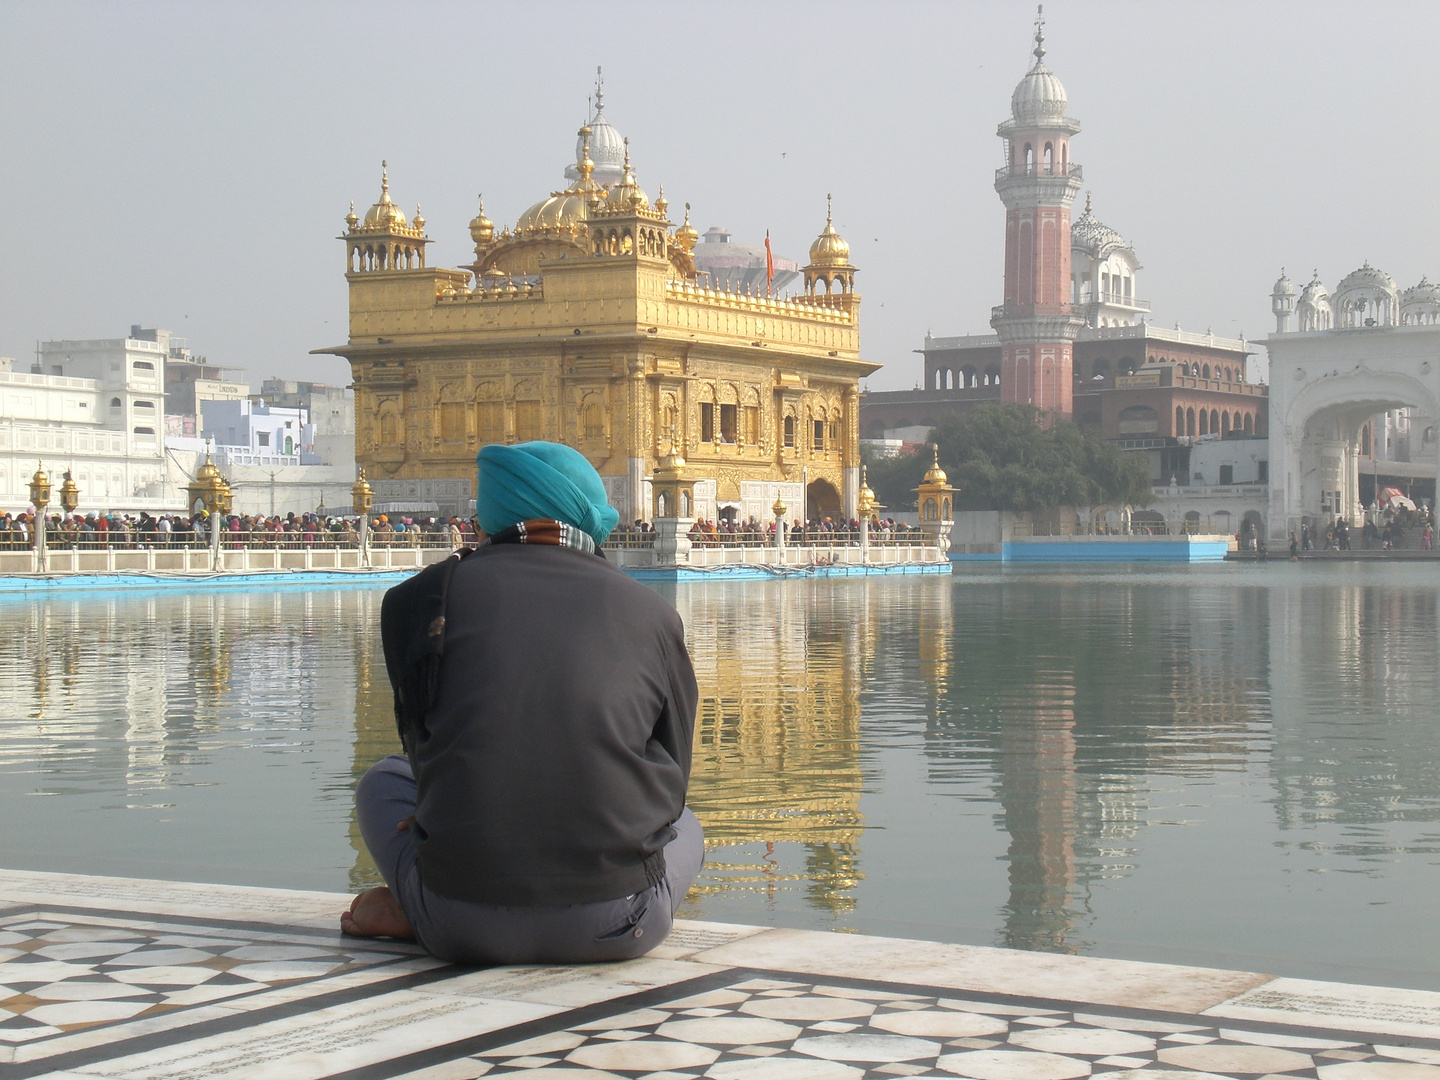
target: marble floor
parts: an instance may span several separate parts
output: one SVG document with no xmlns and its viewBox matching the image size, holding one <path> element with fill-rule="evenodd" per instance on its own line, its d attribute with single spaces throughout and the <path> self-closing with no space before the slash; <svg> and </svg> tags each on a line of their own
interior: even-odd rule
<svg viewBox="0 0 1440 1080">
<path fill-rule="evenodd" d="M 862 1077 L 965 1077 L 977 1080 L 1055 1080 L 1104 1075 L 1151 1080 L 1224 1077 L 1344 1080 L 1440 1080 L 1440 994 L 1280 978 L 1259 974 L 714 923 L 682 923 L 649 957 L 614 966 L 471 969 L 439 964 L 407 945 L 344 939 L 336 923 L 349 898 L 331 894 L 0 870 L 0 1078 L 196 1080 L 200 1078 L 472 1080 L 483 1076 L 857 1080 Z"/>
</svg>

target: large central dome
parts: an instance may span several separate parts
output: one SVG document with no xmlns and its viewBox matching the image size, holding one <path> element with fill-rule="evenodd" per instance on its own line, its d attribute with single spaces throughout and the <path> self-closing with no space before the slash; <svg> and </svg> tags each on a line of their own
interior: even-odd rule
<svg viewBox="0 0 1440 1080">
<path fill-rule="evenodd" d="M 603 85 L 597 68 L 597 82 L 594 101 L 594 115 L 589 118 L 586 126 L 590 129 L 589 154 L 594 166 L 593 177 L 596 182 L 607 187 L 618 183 L 624 178 L 624 138 L 604 115 Z M 565 170 L 565 178 L 577 181 L 580 177 L 576 164 L 570 164 Z M 576 151 L 576 163 L 582 159 L 584 136 L 577 138 Z"/>
</svg>

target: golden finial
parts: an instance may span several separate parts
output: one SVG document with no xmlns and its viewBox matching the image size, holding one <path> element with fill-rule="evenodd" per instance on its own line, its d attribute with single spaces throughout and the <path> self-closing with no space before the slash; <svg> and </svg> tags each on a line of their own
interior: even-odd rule
<svg viewBox="0 0 1440 1080">
<path fill-rule="evenodd" d="M 349 228 L 354 229 L 358 223 L 358 217 L 355 212 L 355 207 L 354 200 L 351 198 L 348 212 L 344 220 Z"/>
<path fill-rule="evenodd" d="M 827 228 L 831 226 L 832 222 L 832 195 L 827 192 Z"/>
<path fill-rule="evenodd" d="M 582 156 L 577 168 L 582 186 L 588 183 L 594 170 L 594 163 L 590 156 L 590 133 L 588 126 L 582 128 L 580 133 L 582 137 Z"/>
<path fill-rule="evenodd" d="M 421 213 L 420 206 L 417 202 L 416 214 L 412 220 L 413 227 L 417 230 L 422 230 L 425 224 L 425 220 Z"/>
<path fill-rule="evenodd" d="M 675 236 L 677 244 L 685 251 L 689 252 L 694 248 L 699 238 L 698 232 L 690 222 L 690 205 L 687 201 L 685 205 L 685 215 L 683 223 L 676 231 Z"/>
<path fill-rule="evenodd" d="M 1091 192 L 1087 189 L 1086 196 L 1086 202 L 1084 212 L 1087 215 L 1091 213 Z"/>
<path fill-rule="evenodd" d="M 668 207 L 668 202 L 665 198 L 664 194 L 663 183 L 659 187 L 658 195 L 654 205 L 656 210 L 663 216 L 666 212 Z"/>
<path fill-rule="evenodd" d="M 624 152 L 624 169 L 628 172 L 630 168 L 629 143 L 628 137 L 623 138 Z"/>
<path fill-rule="evenodd" d="M 1033 54 L 1039 63 L 1045 54 L 1043 28 L 1044 23 L 1043 14 L 1043 4 L 1038 4 L 1037 10 L 1035 38 L 1036 44 Z"/>
<path fill-rule="evenodd" d="M 382 159 L 382 194 L 388 193 L 388 165 L 387 161 Z"/>
</svg>

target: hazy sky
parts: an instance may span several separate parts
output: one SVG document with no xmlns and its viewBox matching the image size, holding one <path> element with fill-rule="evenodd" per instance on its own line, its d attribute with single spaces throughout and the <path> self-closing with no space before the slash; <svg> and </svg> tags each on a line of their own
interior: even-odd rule
<svg viewBox="0 0 1440 1080">
<path fill-rule="evenodd" d="M 1003 211 L 991 184 L 1002 150 L 994 131 L 1029 63 L 1034 4 L 328 4 L 10 3 L 0 32 L 0 187 L 12 221 L 0 274 L 0 352 L 28 364 L 38 339 L 122 336 L 132 322 L 169 327 L 212 361 L 245 369 L 254 384 L 270 375 L 348 382 L 345 362 L 306 353 L 346 338 L 343 218 L 352 197 L 360 214 L 378 195 L 380 159 L 389 159 L 393 194 L 409 214 L 423 206 L 433 266 L 472 259 L 467 227 L 480 191 L 498 227 L 562 184 L 597 64 L 605 66 L 607 117 L 630 139 L 638 180 L 654 198 L 662 181 L 676 221 L 688 200 L 698 228 L 721 223 L 750 243 L 770 230 L 777 252 L 803 262 L 834 192 L 836 222 L 860 271 L 863 355 L 886 366 L 868 384 L 878 390 L 915 384 L 923 334 L 988 333 L 988 309 L 1002 299 Z M 1082 130 L 1071 145 L 1100 218 L 1133 242 L 1144 267 L 1137 282 L 1160 325 L 1259 338 L 1274 328 L 1267 297 L 1282 264 L 1301 285 L 1316 266 L 1329 287 L 1368 258 L 1406 287 L 1440 270 L 1440 143 L 1434 123 L 1440 102 L 1440 3 L 1111 3 L 1047 2 L 1047 64 L 1063 81 Z"/>
</svg>

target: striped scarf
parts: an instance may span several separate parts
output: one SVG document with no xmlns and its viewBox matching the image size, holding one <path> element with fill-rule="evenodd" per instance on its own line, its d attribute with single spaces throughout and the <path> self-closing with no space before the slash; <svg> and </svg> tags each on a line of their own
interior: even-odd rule
<svg viewBox="0 0 1440 1080">
<path fill-rule="evenodd" d="M 565 522 L 549 519 L 535 519 L 517 523 L 488 536 L 481 546 L 496 544 L 534 544 L 566 547 L 590 554 L 598 553 L 594 539 L 588 533 Z"/>
</svg>

